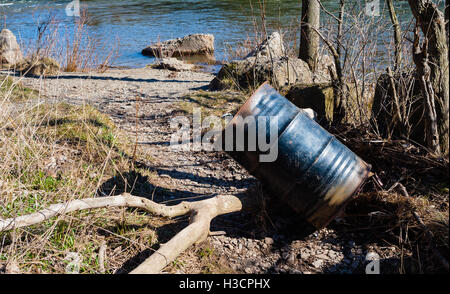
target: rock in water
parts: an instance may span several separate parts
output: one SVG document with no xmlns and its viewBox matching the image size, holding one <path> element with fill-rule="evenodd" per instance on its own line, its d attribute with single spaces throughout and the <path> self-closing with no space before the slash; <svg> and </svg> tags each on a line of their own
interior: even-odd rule
<svg viewBox="0 0 450 294">
<path fill-rule="evenodd" d="M 162 57 L 179 57 L 197 55 L 204 55 L 212 57 L 214 52 L 214 36 L 211 34 L 194 34 L 183 37 L 153 44 L 149 46 L 142 50 L 142 54 L 147 56 Z"/>
<path fill-rule="evenodd" d="M 11 31 L 7 29 L 3 29 L 0 33 L 0 64 L 3 65 L 11 66 L 19 62 L 23 59 L 23 56 L 15 36 Z"/>
</svg>

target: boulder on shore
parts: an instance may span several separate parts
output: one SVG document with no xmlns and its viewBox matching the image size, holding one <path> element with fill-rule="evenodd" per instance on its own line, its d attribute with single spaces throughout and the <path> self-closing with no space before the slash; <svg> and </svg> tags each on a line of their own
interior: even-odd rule
<svg viewBox="0 0 450 294">
<path fill-rule="evenodd" d="M 332 122 L 333 110 L 334 93 L 332 85 L 328 83 L 317 84 L 297 84 L 290 86 L 281 92 L 285 92 L 285 97 L 298 107 L 301 108 L 310 108 L 316 112 L 317 116 L 317 121 L 322 122 Z"/>
<path fill-rule="evenodd" d="M 334 104 L 334 96 L 335 90 L 331 82 L 320 83 L 314 82 L 310 84 L 296 84 L 285 87 L 283 87 L 280 91 L 284 96 L 299 108 L 312 108 L 317 114 L 317 121 L 324 125 L 330 124 L 333 120 Z M 356 87 L 354 83 L 348 82 L 345 84 L 346 90 L 347 104 L 346 115 L 343 122 L 350 123 L 365 121 L 365 120 L 370 119 L 370 114 L 372 102 L 368 97 L 362 98 L 360 92 L 358 92 L 361 87 Z"/>
<path fill-rule="evenodd" d="M 162 42 L 155 43 L 149 46 L 142 50 L 142 54 L 147 56 L 156 57 L 179 57 L 197 55 L 205 55 L 211 57 L 213 60 L 214 46 L 214 36 L 211 34 L 194 34 L 183 37 L 175 39 L 169 40 Z"/>
<path fill-rule="evenodd" d="M 275 32 L 268 36 L 266 40 L 257 46 L 257 48 L 249 53 L 245 58 L 254 57 L 275 57 L 284 56 L 286 51 L 284 46 L 282 37 L 280 33 L 276 32 Z"/>
<path fill-rule="evenodd" d="M 47 76 L 56 75 L 60 70 L 60 66 L 57 61 L 51 58 L 47 57 L 43 57 L 39 58 L 36 58 L 32 60 L 28 60 L 24 61 L 17 65 L 18 71 L 22 74 L 26 76 Z"/>
<path fill-rule="evenodd" d="M 181 60 L 179 60 L 175 58 L 163 58 L 157 60 L 156 63 L 150 65 L 150 67 L 157 69 L 165 69 L 173 71 L 187 71 L 194 70 L 196 66 L 193 64 L 187 63 Z"/>
<path fill-rule="evenodd" d="M 0 66 L 6 65 L 7 66 L 12 66 L 21 61 L 22 61 L 23 57 L 22 53 L 18 44 L 15 35 L 11 31 L 7 29 L 3 29 L 0 33 Z"/>
<path fill-rule="evenodd" d="M 211 82 L 209 86 L 210 90 L 221 90 L 233 88 L 242 89 L 254 89 L 266 81 L 269 81 L 274 87 L 279 88 L 294 84 L 326 83 L 332 81 L 328 72 L 312 73 L 306 62 L 296 57 L 288 56 L 285 52 L 281 36 L 278 32 L 274 32 L 243 60 L 235 60 L 226 64 L 222 67 L 217 75 Z"/>
</svg>

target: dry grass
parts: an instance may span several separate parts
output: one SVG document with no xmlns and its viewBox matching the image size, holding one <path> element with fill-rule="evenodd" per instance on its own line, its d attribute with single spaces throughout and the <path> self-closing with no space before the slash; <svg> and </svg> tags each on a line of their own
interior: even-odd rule
<svg viewBox="0 0 450 294">
<path fill-rule="evenodd" d="M 223 91 L 221 92 L 216 92 L 198 91 L 194 93 L 184 97 L 183 101 L 178 103 L 177 105 L 180 110 L 187 114 L 192 114 L 194 108 L 200 108 L 201 112 L 203 118 L 213 115 L 219 117 L 227 113 L 236 113 L 237 109 L 244 103 L 247 97 L 244 93 L 228 92 Z"/>
<path fill-rule="evenodd" d="M 113 60 L 117 57 L 119 45 L 118 40 L 113 48 L 105 48 L 105 45 L 102 46 L 100 40 L 90 35 L 87 27 L 89 20 L 87 15 L 87 11 L 84 11 L 80 18 L 78 19 L 75 27 L 72 32 L 66 33 L 65 56 L 64 71 L 69 72 L 84 72 L 94 70 L 100 72 L 104 72 L 112 64 Z"/>
<path fill-rule="evenodd" d="M 109 42 L 112 46 L 106 47 L 107 42 L 102 42 L 100 38 L 92 34 L 89 30 L 88 24 L 91 20 L 89 17 L 85 8 L 73 26 L 61 25 L 53 15 L 43 19 L 37 19 L 36 38 L 28 44 L 22 44 L 21 48 L 26 48 L 25 55 L 26 59 L 32 61 L 50 57 L 58 62 L 62 70 L 68 72 L 91 72 L 89 71 L 103 72 L 112 66 L 118 56 L 119 42 L 118 38 L 115 42 Z"/>
<path fill-rule="evenodd" d="M 24 87 L 20 81 L 14 81 L 13 77 L 7 76 L 0 76 L 0 97 L 4 98 L 3 103 L 8 102 L 4 100 L 8 100 L 10 102 L 23 102 L 28 100 L 34 98 L 38 97 L 38 92 L 34 90 Z"/>
<path fill-rule="evenodd" d="M 2 82 L 2 94 L 0 102 L 0 154 L 2 170 L 0 172 L 0 218 L 14 217 L 33 212 L 54 203 L 114 193 L 119 189 L 130 191 L 142 184 L 149 184 L 135 181 L 138 177 L 143 178 L 144 171 L 131 170 L 131 153 L 133 144 L 114 124 L 110 118 L 87 105 L 76 106 L 60 103 L 47 103 L 31 98 L 25 103 L 19 104 L 11 102 L 11 92 L 20 97 L 26 97 L 35 91 L 21 87 L 10 88 L 18 84 Z M 65 273 L 68 262 L 67 258 L 72 251 L 81 257 L 80 273 L 99 273 L 101 270 L 98 253 L 99 248 L 104 241 L 107 246 L 105 262 L 105 273 L 112 273 L 131 264 L 125 263 L 142 251 L 149 253 L 151 247 L 159 241 L 154 229 L 164 222 L 133 210 L 113 209 L 102 209 L 93 211 L 86 211 L 58 217 L 37 225 L 0 234 L 0 271 L 7 264 L 6 271 L 15 263 L 21 272 L 30 273 Z"/>
<path fill-rule="evenodd" d="M 393 271 L 399 273 L 431 273 L 447 271 L 441 261 L 449 259 L 449 245 L 448 241 L 449 225 L 449 187 L 448 158 L 438 157 L 432 157 L 427 149 L 413 145 L 404 140 L 381 140 L 369 132 L 364 132 L 359 129 L 342 130 L 342 128 L 332 130 L 341 141 L 372 166 L 373 177 L 368 180 L 362 191 L 346 208 L 346 215 L 336 228 L 340 233 L 353 232 L 363 233 L 365 242 L 372 242 L 380 246 L 394 246 L 401 255 L 400 267 Z M 418 221 L 417 216 L 424 223 L 425 227 Z"/>
</svg>

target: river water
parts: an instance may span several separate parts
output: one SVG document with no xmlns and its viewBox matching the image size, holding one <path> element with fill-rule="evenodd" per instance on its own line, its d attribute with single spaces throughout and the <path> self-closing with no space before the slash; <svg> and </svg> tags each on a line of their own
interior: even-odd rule
<svg viewBox="0 0 450 294">
<path fill-rule="evenodd" d="M 113 0 L 91 0 L 81 2 L 81 8 L 86 7 L 91 20 L 89 24 L 89 32 L 100 38 L 106 51 L 120 41 L 119 54 L 113 65 L 131 67 L 141 67 L 151 62 L 151 58 L 142 56 L 140 51 L 152 42 L 174 38 L 195 33 L 212 33 L 215 37 L 215 57 L 219 60 L 227 59 L 227 48 L 233 48 L 240 42 L 253 35 L 254 30 L 253 19 L 260 20 L 259 1 L 251 0 L 206 0 L 202 1 L 196 0 L 179 1 L 169 0 L 146 1 L 140 0 L 123 1 Z M 59 24 L 70 27 L 74 25 L 77 16 L 71 16 L 72 9 L 67 16 L 66 8 L 69 3 L 77 4 L 67 0 L 52 1 L 46 0 L 0 0 L 0 16 L 3 23 L 2 27 L 7 27 L 16 35 L 22 44 L 30 44 L 37 36 L 37 28 L 39 23 L 51 14 L 57 19 Z M 271 31 L 277 29 L 291 31 L 297 26 L 301 12 L 301 0 L 283 0 L 285 1 L 265 0 L 267 29 Z M 397 12 L 404 28 L 410 23 L 412 18 L 407 1 L 395 1 Z M 381 11 L 379 16 L 362 14 L 365 18 L 378 17 L 388 25 L 390 21 L 384 0 L 379 0 L 378 7 Z M 336 12 L 339 0 L 321 1 L 329 11 Z M 354 11 L 365 9 L 365 1 L 350 1 L 349 5 Z M 387 39 L 393 36 L 389 28 L 380 36 Z M 324 23 L 330 21 L 330 17 L 323 13 L 322 19 Z"/>
</svg>

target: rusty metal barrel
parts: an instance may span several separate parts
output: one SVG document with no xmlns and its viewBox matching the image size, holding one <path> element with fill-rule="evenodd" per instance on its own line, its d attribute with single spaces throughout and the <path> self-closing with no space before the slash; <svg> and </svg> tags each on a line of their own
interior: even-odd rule
<svg viewBox="0 0 450 294">
<path fill-rule="evenodd" d="M 318 229 L 327 225 L 339 212 L 359 188 L 368 176 L 371 167 L 322 127 L 303 110 L 298 108 L 269 85 L 265 83 L 246 101 L 226 127 L 222 133 L 221 143 L 229 147 L 224 150 L 251 174 L 261 181 L 265 189 L 269 190 L 271 195 L 278 198 L 288 205 L 309 223 Z M 270 142 L 269 133 L 272 124 L 272 132 L 276 130 L 276 140 L 270 144 L 277 144 L 277 155 L 275 160 L 268 162 L 260 160 L 262 155 L 268 151 L 258 148 L 252 150 L 248 148 L 249 142 L 252 138 L 249 134 L 250 127 L 248 118 L 253 118 L 257 131 L 261 128 L 266 134 L 266 142 Z M 238 146 L 237 141 L 237 130 L 244 130 L 244 146 Z M 265 125 L 259 122 L 259 117 L 267 117 Z"/>
</svg>

